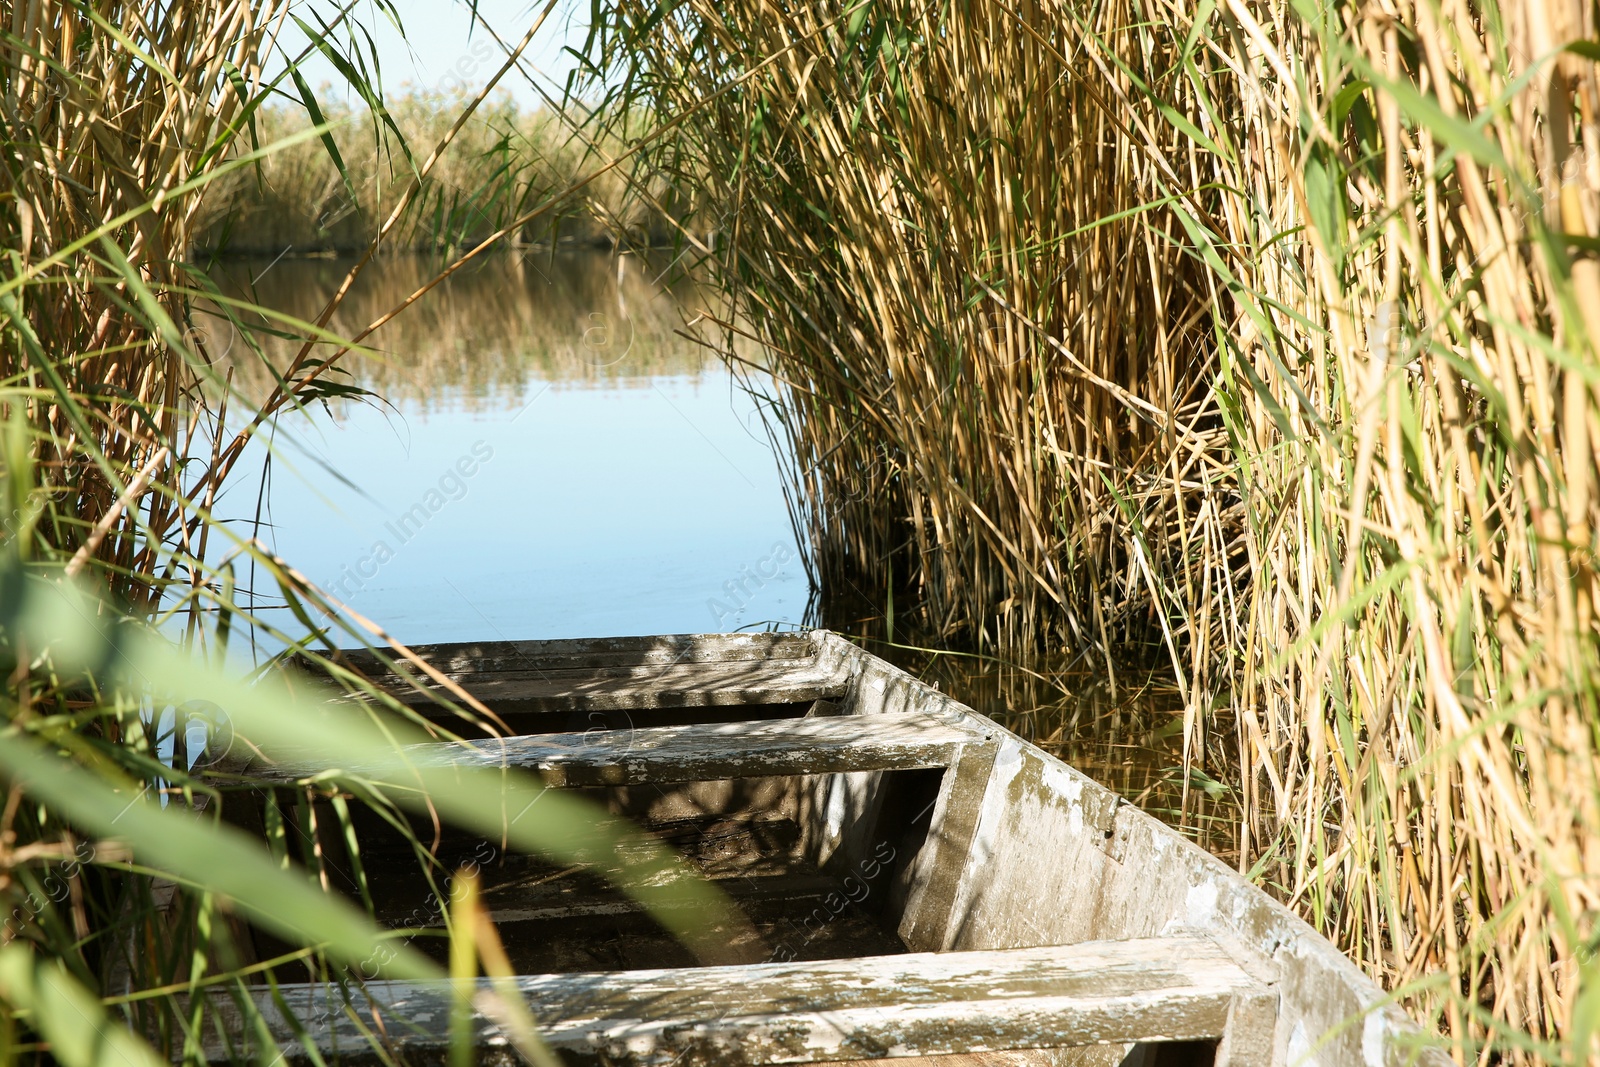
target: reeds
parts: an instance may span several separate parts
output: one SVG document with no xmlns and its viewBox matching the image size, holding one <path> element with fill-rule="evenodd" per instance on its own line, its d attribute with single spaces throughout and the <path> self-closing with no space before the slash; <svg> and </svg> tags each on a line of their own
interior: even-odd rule
<svg viewBox="0 0 1600 1067">
<path fill-rule="evenodd" d="M 264 106 L 255 117 L 250 138 L 263 145 L 301 140 L 213 183 L 205 196 L 204 224 L 195 235 L 200 248 L 211 254 L 272 256 L 365 251 L 415 175 L 421 161 L 413 154 L 437 143 L 472 100 L 467 92 L 408 88 L 384 101 L 381 115 L 328 92 L 317 104 L 317 121 L 300 102 Z M 501 94 L 479 106 L 456 136 L 451 153 L 430 171 L 401 222 L 385 235 L 380 247 L 387 252 L 445 252 L 465 250 L 546 199 L 574 185 L 597 167 L 607 144 L 587 145 L 572 135 L 572 122 L 547 109 L 527 110 Z M 672 237 L 671 225 L 631 191 L 623 175 L 613 172 L 587 183 L 561 210 L 519 227 L 518 243 L 576 246 L 649 245 Z M 338 153 L 335 158 L 322 138 L 304 139 L 321 122 Z"/>
<path fill-rule="evenodd" d="M 1304 244 L 1263 259 L 1233 317 L 1221 366 L 1258 377 L 1239 449 L 1262 461 L 1241 481 L 1250 499 L 1273 499 L 1272 520 L 1253 529 L 1255 639 L 1243 667 L 1244 748 L 1262 824 L 1279 828 L 1280 866 L 1294 899 L 1392 986 L 1439 977 L 1450 1029 L 1520 1055 L 1585 1062 L 1596 1053 L 1584 1003 L 1600 888 L 1596 676 L 1594 443 L 1600 409 L 1594 387 L 1600 269 L 1592 258 L 1600 215 L 1597 71 L 1581 44 L 1595 34 L 1586 8 L 1530 1 L 1435 8 L 1420 4 L 1342 26 L 1295 23 L 1307 57 L 1296 88 L 1274 71 L 1294 71 L 1289 50 L 1263 53 L 1247 85 L 1270 109 L 1277 152 L 1254 168 L 1294 196 L 1258 223 L 1257 248 L 1274 222 L 1309 222 Z M 1309 309 L 1313 330 L 1283 311 Z M 1285 127 L 1297 110 L 1306 116 L 1297 135 Z"/>
<path fill-rule="evenodd" d="M 1120 643 L 1148 638 L 1147 572 L 1165 575 L 1187 570 L 1168 559 L 1204 553 L 1200 528 L 1243 524 L 1237 500 L 1169 489 L 1172 475 L 1203 485 L 1219 476 L 1213 454 L 1226 445 L 1192 327 L 1207 321 L 1199 268 L 1183 252 L 1169 213 L 1162 230 L 1141 212 L 1155 163 L 1110 131 L 1094 94 L 1050 42 L 1032 37 L 1003 6 L 955 10 L 862 4 L 812 14 L 753 3 L 662 37 L 632 85 L 666 115 L 714 100 L 693 125 L 693 148 L 673 147 L 677 159 L 709 160 L 705 205 L 731 249 L 725 282 L 786 365 L 780 416 L 795 447 L 795 476 L 825 587 L 911 597 L 921 629 L 1020 645 L 1048 632 L 1058 641 Z M 1140 544 L 1110 533 L 1134 526 L 1148 531 Z M 1180 135 L 1167 131 L 1161 150 L 1181 153 Z M 729 82 L 764 57 L 773 57 L 736 86 Z M 1206 499 L 1211 510 L 1179 520 Z"/>
<path fill-rule="evenodd" d="M 182 336 L 186 317 L 182 292 L 193 287 L 174 250 L 187 248 L 193 237 L 207 172 L 214 169 L 217 150 L 229 145 L 261 89 L 259 58 L 282 5 L 234 0 L 180 14 L 146 3 L 123 5 L 120 32 L 105 32 L 102 16 L 72 2 L 8 6 L 0 70 L 3 75 L 4 164 L 9 195 L 0 217 L 7 257 L 0 294 L 5 326 L 0 349 L 0 376 L 8 386 L 7 415 L 19 404 L 39 435 L 33 463 L 47 473 L 46 514 L 30 516 L 28 532 L 68 555 L 83 550 L 106 564 L 113 590 L 137 608 L 151 608 L 155 594 L 146 581 L 161 542 L 186 533 L 168 496 L 149 487 L 174 487 L 190 424 L 185 419 L 200 375 Z"/>
<path fill-rule="evenodd" d="M 1600 861 L 1594 553 L 1600 326 L 1600 105 L 1590 9 L 1543 0 L 1177 6 L 1160 0 L 863 2 L 830 7 L 690 0 L 658 20 L 656 5 L 623 0 L 599 32 L 619 95 L 684 119 L 657 164 L 717 222 L 722 287 L 776 359 L 778 432 L 793 443 L 795 496 L 824 591 L 888 603 L 903 626 L 1001 648 L 1095 647 L 1111 669 L 1127 651 L 1164 654 L 1185 700 L 1190 757 L 1209 751 L 1208 728 L 1234 734 L 1236 766 L 1207 768 L 1240 794 L 1240 858 L 1371 972 L 1448 1032 L 1461 1059 L 1589 1060 Z"/>
</svg>

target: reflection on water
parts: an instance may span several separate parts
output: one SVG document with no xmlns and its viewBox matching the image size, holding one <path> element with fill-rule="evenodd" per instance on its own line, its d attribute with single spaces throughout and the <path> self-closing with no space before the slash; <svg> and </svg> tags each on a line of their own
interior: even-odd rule
<svg viewBox="0 0 1600 1067">
<path fill-rule="evenodd" d="M 683 336 L 683 309 L 695 300 L 695 291 L 672 260 L 592 253 L 545 253 L 487 256 L 454 274 L 365 340 L 363 349 L 341 360 L 354 379 L 390 402 L 428 411 L 449 407 L 492 410 L 530 380 L 604 389 L 642 385 L 658 377 L 693 377 L 719 365 L 703 346 Z M 222 265 L 215 279 L 226 296 L 304 320 L 314 319 L 345 279 L 351 259 L 233 260 Z M 388 256 L 375 259 L 360 274 L 327 327 L 334 336 L 351 338 L 434 280 L 440 262 L 425 256 Z M 269 333 L 292 328 L 267 316 L 242 309 L 239 313 L 260 350 L 240 338 L 238 328 L 220 317 L 206 325 L 210 350 L 224 356 L 247 395 L 261 397 L 295 356 L 301 342 Z M 315 356 L 332 355 L 333 345 L 318 345 Z"/>
<path fill-rule="evenodd" d="M 310 579 L 405 642 L 624 635 L 794 625 L 803 618 L 809 590 L 792 535 L 774 456 L 753 404 L 718 361 L 672 331 L 682 323 L 672 294 L 655 289 L 638 261 L 594 253 L 539 260 L 493 259 L 441 287 L 372 338 L 382 357 L 353 361 L 356 382 L 377 392 L 384 402 L 311 405 L 282 417 L 274 428 L 262 537 Z M 314 317 L 349 267 L 347 260 L 232 263 L 221 280 L 261 304 L 302 319 Z M 351 333 L 404 299 L 432 275 L 433 263 L 420 258 L 392 257 L 375 261 L 330 326 Z M 228 354 L 244 391 L 262 396 L 274 380 L 265 366 L 287 367 L 295 347 L 286 339 L 266 338 L 259 355 L 238 342 Z M 248 529 L 262 482 L 237 478 L 218 509 Z"/>
</svg>

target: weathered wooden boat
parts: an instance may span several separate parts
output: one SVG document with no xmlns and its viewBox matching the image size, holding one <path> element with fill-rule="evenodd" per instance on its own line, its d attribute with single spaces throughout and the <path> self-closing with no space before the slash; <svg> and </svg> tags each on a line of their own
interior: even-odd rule
<svg viewBox="0 0 1600 1067">
<path fill-rule="evenodd" d="M 543 1037 L 568 1063 L 751 1065 L 951 1057 L 963 1062 L 1095 1064 L 1378 1065 L 1448 1062 L 1354 965 L 1297 917 L 1192 843 L 1039 748 L 831 632 L 444 645 L 417 650 L 441 673 L 485 702 L 517 736 L 507 740 L 433 747 L 450 759 L 496 758 L 540 773 L 550 785 L 586 790 L 679 850 L 738 905 L 750 922 L 730 951 L 746 962 L 700 966 L 639 907 L 591 870 L 561 870 L 466 837 L 440 845 L 445 863 L 473 862 Z M 293 1060 L 436 1062 L 445 1054 L 451 992 L 444 984 L 374 981 L 356 988 L 283 982 L 255 996 L 271 1032 Z M 370 879 L 379 916 L 397 928 L 439 927 L 425 884 L 398 874 Z M 495 1022 L 477 1018 L 474 1039 L 488 1060 L 512 1058 Z M 383 827 L 361 827 L 366 869 L 383 869 Z M 232 1034 L 207 1048 L 215 1062 L 249 1047 L 249 1035 Z M 377 673 L 377 660 L 355 654 L 355 664 Z"/>
</svg>

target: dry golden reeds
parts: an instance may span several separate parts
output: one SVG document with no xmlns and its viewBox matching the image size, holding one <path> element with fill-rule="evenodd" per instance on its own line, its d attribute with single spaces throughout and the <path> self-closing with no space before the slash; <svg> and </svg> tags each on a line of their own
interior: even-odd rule
<svg viewBox="0 0 1600 1067">
<path fill-rule="evenodd" d="M 57 549 L 105 561 L 117 593 L 148 610 L 156 594 L 148 579 L 163 540 L 189 536 L 169 493 L 178 483 L 178 463 L 194 427 L 191 402 L 202 372 L 189 361 L 206 357 L 185 339 L 184 292 L 193 284 L 179 258 L 194 234 L 205 181 L 261 87 L 260 56 L 285 5 L 241 0 L 169 9 L 157 3 L 121 4 L 110 15 L 75 2 L 39 2 L 6 6 L 0 53 L 7 200 L 0 215 L 8 261 L 0 275 L 0 307 L 5 325 L 0 351 L 0 379 L 40 435 L 34 461 L 50 482 L 48 522 L 28 524 Z"/>
<path fill-rule="evenodd" d="M 1168 560 L 1207 552 L 1193 525 L 1242 523 L 1237 500 L 1167 489 L 1172 475 L 1204 485 L 1220 476 L 1212 454 L 1226 445 L 1199 359 L 1187 359 L 1208 298 L 1166 212 L 1167 232 L 1153 231 L 1144 200 L 1156 162 L 1108 134 L 1094 95 L 1050 42 L 1024 32 L 1002 6 L 945 24 L 940 9 L 857 4 L 819 14 L 753 4 L 721 23 L 705 8 L 694 44 L 706 54 L 661 56 L 661 82 L 643 89 L 664 115 L 689 110 L 722 88 L 722 105 L 695 125 L 695 148 L 674 151 L 710 173 L 706 211 L 723 213 L 718 235 L 734 249 L 726 283 L 785 362 L 783 404 L 816 560 L 828 584 L 876 598 L 911 593 L 924 630 L 984 636 L 1015 647 L 1048 630 L 1063 640 L 1116 644 L 1147 638 L 1150 575 L 1185 571 Z M 731 91 L 724 84 L 743 69 L 719 70 L 718 50 L 771 59 Z M 1180 441 L 1175 467 L 1151 460 Z M 1141 542 L 1106 535 L 1133 527 L 1146 531 Z M 1162 150 L 1181 152 L 1180 135 L 1168 130 Z M 1205 497 L 1211 512 L 1183 519 Z"/>
<path fill-rule="evenodd" d="M 723 287 L 777 360 L 780 430 L 793 444 L 795 493 L 824 588 L 889 604 L 924 630 L 1002 647 L 1095 646 L 1111 667 L 1130 646 L 1164 651 L 1183 693 L 1193 754 L 1207 729 L 1235 733 L 1239 764 L 1225 771 L 1248 813 L 1238 835 L 1241 858 L 1384 983 L 1439 1019 L 1461 1059 L 1589 1059 L 1600 881 L 1600 783 L 1596 777 L 1595 446 L 1600 439 L 1600 110 L 1593 11 L 1557 0 L 1401 0 L 1345 5 L 974 0 L 934 6 L 896 0 L 817 6 L 691 0 L 660 20 L 656 4 L 615 2 L 600 33 L 618 93 L 685 120 L 659 163 L 717 219 Z"/>
<path fill-rule="evenodd" d="M 1600 225 L 1600 86 L 1595 74 L 1593 13 L 1580 5 L 1529 1 L 1365 9 L 1347 23 L 1289 22 L 1304 50 L 1267 46 L 1271 34 L 1235 15 L 1251 63 L 1245 87 L 1273 121 L 1262 125 L 1274 150 L 1233 171 L 1288 191 L 1258 222 L 1254 245 L 1289 222 L 1307 226 L 1304 243 L 1261 258 L 1225 334 L 1224 366 L 1258 377 L 1240 452 L 1262 459 L 1242 482 L 1248 498 L 1275 502 L 1253 532 L 1252 639 L 1242 663 L 1241 737 L 1260 830 L 1277 831 L 1278 859 L 1292 897 L 1391 987 L 1422 982 L 1466 1052 L 1483 1039 L 1482 1054 L 1587 1061 L 1596 1052 L 1585 1002 L 1600 894 L 1600 795 L 1594 569 L 1596 394 L 1600 271 L 1593 257 Z"/>
<path fill-rule="evenodd" d="M 304 139 L 318 125 L 303 106 L 282 103 L 260 109 L 252 133 L 261 145 L 301 140 L 211 185 L 196 240 L 209 253 L 270 256 L 365 251 L 415 175 L 423 151 L 440 141 L 472 99 L 465 91 L 409 89 L 385 101 L 382 117 L 375 120 L 371 109 L 332 98 L 319 101 L 317 112 L 337 150 L 342 170 L 321 139 Z M 383 237 L 384 252 L 463 251 L 549 197 L 556 196 L 597 168 L 603 147 L 574 138 L 567 121 L 547 109 L 527 110 L 503 94 L 478 106 L 454 140 L 450 153 L 433 167 L 401 221 Z M 648 244 L 671 236 L 668 223 L 632 193 L 622 175 L 610 172 L 589 183 L 561 209 L 531 222 L 515 236 L 522 243 L 575 245 Z"/>
</svg>

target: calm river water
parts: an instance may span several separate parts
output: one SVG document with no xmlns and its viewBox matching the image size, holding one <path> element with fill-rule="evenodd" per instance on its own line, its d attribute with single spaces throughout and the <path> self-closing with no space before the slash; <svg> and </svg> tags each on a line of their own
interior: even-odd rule
<svg viewBox="0 0 1600 1067">
<path fill-rule="evenodd" d="M 260 495 L 260 456 L 231 487 L 223 510 L 235 518 L 253 517 L 262 499 L 262 538 L 307 576 L 405 643 L 689 632 L 796 625 L 809 596 L 769 441 L 752 400 L 719 361 L 682 336 L 679 306 L 635 256 L 547 255 L 520 260 L 501 256 L 450 280 L 369 339 L 374 352 L 346 356 L 349 383 L 374 391 L 383 401 L 314 403 L 280 421 L 267 493 Z M 226 278 L 232 292 L 301 319 L 313 319 L 351 265 L 346 260 L 287 260 L 229 263 Z M 350 335 L 429 280 L 434 264 L 416 257 L 389 257 L 371 264 L 329 328 Z M 225 349 L 247 391 L 265 391 L 271 381 L 247 346 L 219 330 L 212 349 Z M 273 344 L 266 354 L 280 368 L 293 356 L 288 344 Z"/>
</svg>

